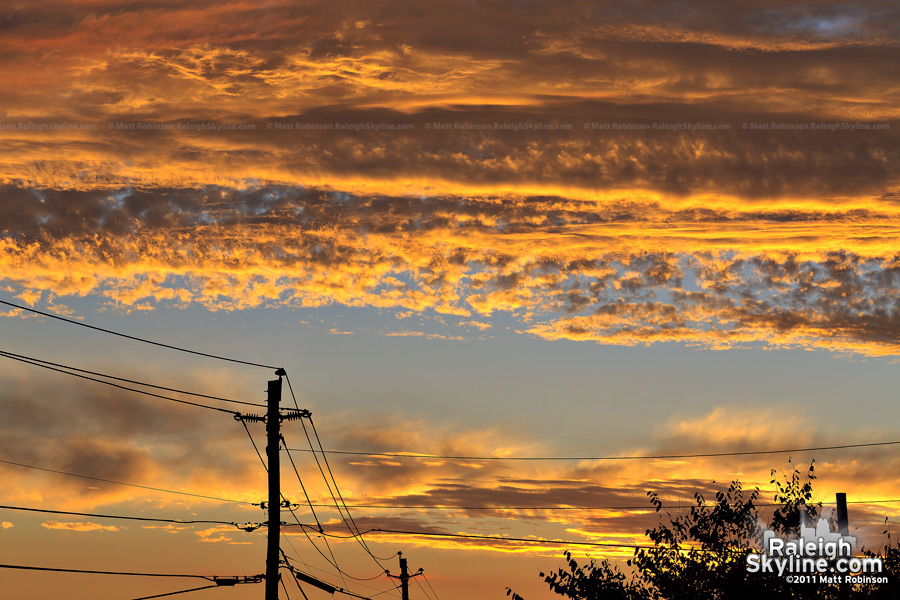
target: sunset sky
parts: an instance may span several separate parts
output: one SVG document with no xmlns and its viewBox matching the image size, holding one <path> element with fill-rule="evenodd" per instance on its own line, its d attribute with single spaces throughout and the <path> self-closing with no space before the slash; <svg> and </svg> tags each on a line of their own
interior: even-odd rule
<svg viewBox="0 0 900 600">
<path fill-rule="evenodd" d="M 338 1 L 51 1 L 0 6 L 0 300 L 141 338 L 287 370 L 300 407 L 310 410 L 325 450 L 477 457 L 553 457 L 573 460 L 505 460 L 328 455 L 335 478 L 359 528 L 635 545 L 659 522 L 645 494 L 655 490 L 668 505 L 685 506 L 699 490 L 709 499 L 735 478 L 772 502 L 771 471 L 816 466 L 815 495 L 830 516 L 836 491 L 848 493 L 851 532 L 867 547 L 881 547 L 900 519 L 899 446 L 688 459 L 598 460 L 604 458 L 775 450 L 897 441 L 900 318 L 900 11 L 895 2 L 730 2 Z M 225 414 L 139 395 L 7 359 L 0 362 L 0 504 L 49 510 L 242 523 L 265 521 L 266 474 L 241 424 Z M 0 509 L 0 563 L 54 568 L 231 576 L 264 573 L 265 529 L 248 533 L 229 525 L 153 523 Z M 180 353 L 0 305 L 0 350 L 171 388 L 261 404 L 274 370 Z M 563 551 L 622 559 L 634 550 L 372 533 L 365 536 L 369 549 L 396 575 L 400 549 L 414 571 L 422 567 L 439 599 L 500 600 L 509 586 L 529 600 L 554 598 L 537 573 L 563 565 Z M 282 544 L 298 569 L 365 597 L 399 598 L 380 567 L 353 539 L 306 537 L 295 526 Z M 0 585 L 20 598 L 118 600 L 199 587 L 205 581 L 1 570 Z M 285 440 L 313 504 L 328 534 L 347 536 L 299 421 L 284 423 Z M 184 598 L 262 599 L 263 584 L 188 593 Z M 282 455 L 284 494 L 291 502 L 306 503 L 285 451 Z M 130 487 L 16 466 L 9 462 L 145 486 Z M 249 429 L 262 452 L 265 425 L 250 422 Z M 411 598 L 436 597 L 418 577 Z M 309 507 L 299 507 L 300 522 L 315 523 Z M 304 587 L 311 600 L 328 596 Z"/>
</svg>

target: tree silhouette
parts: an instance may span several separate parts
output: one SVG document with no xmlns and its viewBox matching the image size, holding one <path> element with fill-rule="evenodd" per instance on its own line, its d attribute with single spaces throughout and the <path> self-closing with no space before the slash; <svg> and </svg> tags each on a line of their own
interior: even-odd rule
<svg viewBox="0 0 900 600">
<path fill-rule="evenodd" d="M 714 503 L 707 505 L 702 493 L 695 493 L 695 504 L 688 513 L 672 517 L 655 492 L 648 492 L 649 502 L 660 512 L 665 512 L 669 522 L 647 530 L 646 535 L 653 544 L 652 548 L 637 549 L 628 564 L 632 571 L 628 576 L 609 560 L 591 561 L 586 565 L 580 565 L 569 551 L 565 553 L 567 566 L 549 574 L 540 573 L 553 592 L 573 600 L 736 600 L 767 598 L 818 599 L 870 598 L 875 599 L 900 598 L 900 547 L 891 548 L 889 540 L 882 555 L 866 551 L 867 556 L 882 556 L 889 583 L 851 586 L 825 583 L 790 583 L 776 573 L 748 573 L 746 560 L 749 553 L 761 551 L 764 529 L 756 504 L 760 492 L 758 488 L 748 493 L 736 479 L 726 490 L 717 492 Z M 771 482 L 775 487 L 774 501 L 780 505 L 767 526 L 781 538 L 796 537 L 799 533 L 802 512 L 806 510 L 809 524 L 815 524 L 821 509 L 821 503 L 812 503 L 815 464 L 811 463 L 804 477 L 796 467 L 779 479 L 773 469 Z M 507 594 L 514 600 L 525 599 L 508 587 Z"/>
</svg>

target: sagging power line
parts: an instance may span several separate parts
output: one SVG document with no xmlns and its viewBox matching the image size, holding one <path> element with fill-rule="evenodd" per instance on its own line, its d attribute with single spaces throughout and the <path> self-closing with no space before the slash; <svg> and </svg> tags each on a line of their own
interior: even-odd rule
<svg viewBox="0 0 900 600">
<path fill-rule="evenodd" d="M 4 459 L 0 459 L 0 463 L 25 468 L 67 476 L 79 478 L 106 483 L 166 493 L 219 501 L 257 506 L 260 504 L 242 500 L 232 499 L 212 496 L 189 492 L 174 490 L 119 481 L 87 475 L 79 474 L 58 470 L 21 463 Z"/>
<path fill-rule="evenodd" d="M 56 367 L 29 359 L 16 356 L 6 352 L 0 351 L 0 356 L 35 366 L 83 379 L 103 384 L 123 390 L 170 401 L 177 403 L 198 407 L 234 415 L 239 414 L 235 411 L 222 408 L 171 397 L 121 385 L 111 381 L 107 381 L 79 373 L 75 369 L 65 370 L 71 368 L 63 366 Z"/>
<path fill-rule="evenodd" d="M 652 549 L 656 546 L 614 543 L 581 542 L 566 540 L 546 540 L 530 538 L 503 537 L 471 534 L 457 534 L 400 530 L 375 528 L 366 531 L 365 533 L 377 532 L 391 534 L 448 538 L 487 540 L 499 542 L 521 542 L 542 545 L 570 545 L 594 547 L 628 548 L 635 549 Z"/>
<path fill-rule="evenodd" d="M 0 304 L 37 314 L 61 321 L 109 334 L 156 346 L 191 354 L 224 361 L 269 369 L 276 369 L 278 367 L 206 353 L 172 345 L 153 341 L 148 339 L 130 335 L 95 326 L 79 321 L 6 301 L 0 299 Z"/>
<path fill-rule="evenodd" d="M 651 505 L 553 506 L 512 506 L 508 505 L 476 506 L 381 504 L 348 504 L 348 508 L 361 509 L 409 510 L 431 510 L 454 511 L 458 510 L 479 511 L 512 510 L 570 511 L 609 510 L 647 510 Z M 175 490 L 114 480 L 21 463 L 0 458 L 0 463 L 62 475 L 148 490 L 218 501 L 259 506 L 261 503 L 207 495 L 179 490 Z M 880 499 L 848 500 L 848 504 L 883 504 L 900 503 L 900 498 L 894 499 Z M 694 504 L 678 504 L 665 507 L 675 509 L 688 509 L 698 506 Z M 765 507 L 783 506 L 783 503 L 755 503 L 756 506 Z M 311 507 L 320 508 L 332 508 L 333 504 L 311 503 Z M 291 505 L 297 507 L 302 505 Z"/>
<path fill-rule="evenodd" d="M 186 395 L 232 403 L 264 408 L 264 405 L 193 392 L 148 383 L 98 372 L 86 370 L 36 358 L 0 350 L 0 355 L 10 358 L 17 359 L 22 359 L 31 363 L 39 363 L 72 371 L 96 376 L 137 385 L 150 388 L 174 392 Z"/>
<path fill-rule="evenodd" d="M 495 505 L 491 506 L 441 505 L 372 504 L 350 504 L 349 508 L 360 509 L 384 509 L 405 510 L 482 511 L 512 510 L 525 511 L 531 510 L 550 511 L 580 511 L 603 510 L 646 510 L 652 506 L 648 505 L 640 505 L 621 506 L 617 505 L 595 506 L 526 506 Z M 883 499 L 847 501 L 851 504 L 881 504 L 900 503 L 900 498 L 895 499 Z M 686 504 L 666 505 L 666 508 L 677 509 L 688 509 L 698 507 L 697 503 L 692 504 Z M 768 507 L 785 506 L 785 503 L 753 503 L 758 507 Z M 315 503 L 311 506 L 329 508 L 331 504 Z M 708 507 L 715 506 L 714 504 L 704 504 L 700 507 Z M 833 503 L 822 502 L 826 505 Z"/>
<path fill-rule="evenodd" d="M 147 522 L 156 522 L 176 524 L 209 524 L 230 525 L 245 531 L 254 531 L 264 524 L 258 524 L 248 523 L 243 525 L 233 522 L 214 520 L 186 520 L 146 517 L 79 512 L 55 510 L 16 506 L 0 505 L 0 509 L 71 516 L 81 516 L 95 518 L 122 520 L 129 520 Z"/>
<path fill-rule="evenodd" d="M 266 585 L 266 600 L 277 600 L 278 588 L 278 570 L 281 563 L 279 556 L 282 552 L 280 545 L 281 531 L 280 510 L 283 506 L 289 509 L 299 523 L 290 503 L 285 499 L 281 492 L 280 469 L 280 446 L 284 439 L 281 433 L 281 425 L 283 421 L 299 420 L 302 424 L 305 420 L 311 420 L 311 412 L 299 408 L 294 398 L 296 409 L 281 410 L 280 405 L 282 390 L 282 377 L 286 376 L 284 369 L 278 369 L 275 374 L 280 378 L 268 381 L 267 396 L 267 410 L 265 416 L 249 415 L 238 415 L 234 417 L 241 422 L 255 448 L 256 444 L 246 426 L 247 422 L 264 422 L 266 426 L 266 458 L 257 450 L 261 463 L 267 472 L 268 484 L 268 500 L 265 507 L 268 512 L 267 532 Z M 338 510 L 341 511 L 341 506 L 331 490 L 332 483 L 340 498 L 336 481 L 330 467 L 326 467 L 331 475 L 330 482 L 320 464 L 320 471 Z M 334 554 L 329 546 L 330 559 L 319 551 L 322 555 L 338 572 L 343 579 L 346 574 L 338 565 Z M 358 540 L 369 555 L 375 558 L 362 540 Z M 346 511 L 345 523 L 353 517 Z M 295 469 L 298 480 L 303 485 L 299 472 Z M 317 521 L 318 526 L 321 531 L 321 523 Z M 384 571 L 380 564 L 380 571 Z"/>
<path fill-rule="evenodd" d="M 280 491 L 276 494 L 271 493 L 280 486 L 279 454 L 280 422 L 309 416 L 308 411 L 301 411 L 291 389 L 297 411 L 285 414 L 280 408 L 280 378 L 287 375 L 284 369 L 277 368 L 278 382 L 269 381 L 269 399 L 265 405 L 250 403 L 153 384 L 79 368 L 11 352 L 0 350 L 1 357 L 132 392 L 183 404 L 229 413 L 246 427 L 246 422 L 261 421 L 266 422 L 269 441 L 266 453 L 269 461 L 261 460 L 263 465 L 269 472 L 269 501 L 258 504 L 268 511 L 269 518 L 265 525 L 269 528 L 267 545 L 266 574 L 257 577 L 253 582 L 266 581 L 266 600 L 277 600 L 280 581 L 278 558 L 281 522 L 277 515 L 281 506 Z M 16 308 L 114 335 L 192 354 L 243 364 L 275 369 L 273 366 L 230 358 L 191 350 L 132 336 L 82 323 L 5 301 L 0 303 Z M 67 472 L 0 459 L 0 463 L 57 474 L 150 490 L 215 500 L 244 503 L 254 505 L 253 503 L 112 480 L 104 478 Z M 268 409 L 265 416 L 249 415 L 217 407 L 172 397 L 126 386 L 121 383 L 202 398 Z M 54 514 L 185 524 L 182 520 L 92 513 L 80 513 L 28 507 L 13 507 L 8 509 Z M 337 493 L 344 508 L 332 497 L 345 522 L 354 523 L 326 459 L 325 464 L 331 480 L 322 472 L 326 485 Z M 4 565 L 8 568 L 22 568 L 36 571 L 83 572 L 102 573 L 95 571 L 14 565 Z M 239 525 L 233 522 L 196 520 L 192 522 L 235 526 L 250 531 L 261 526 L 256 524 Z M 180 594 L 207 588 L 203 587 L 143 597 L 146 599 Z M 366 597 L 341 588 L 339 592 L 360 598 Z M 362 539 L 357 539 L 369 555 L 377 561 Z M 139 573 L 103 572 L 107 574 L 127 574 L 135 575 Z M 214 586 L 223 585 L 222 580 L 214 580 Z M 335 559 L 332 563 L 344 577 Z M 293 512 L 289 503 L 285 499 L 284 504 Z M 243 582 L 233 578 L 231 584 Z M 277 394 L 272 392 L 277 382 Z M 355 531 L 361 537 L 358 526 Z"/>
<path fill-rule="evenodd" d="M 157 573 L 112 571 L 41 567 L 21 565 L 0 564 L 0 568 L 10 569 L 40 571 L 108 575 L 149 577 L 170 578 L 195 578 L 202 579 L 216 583 L 217 586 L 231 586 L 237 583 L 259 583 L 262 579 L 262 575 L 244 576 L 238 576 L 226 577 L 189 574 L 163 574 Z"/>
<path fill-rule="evenodd" d="M 218 587 L 233 587 L 239 584 L 248 584 L 259 583 L 263 580 L 261 575 L 227 577 L 183 574 L 167 574 L 136 572 L 129 572 L 41 567 L 18 565 L 0 564 L 0 568 L 45 572 L 53 572 L 102 575 L 149 577 L 156 578 L 195 578 L 202 579 L 212 582 L 212 585 L 141 597 L 132 600 L 146 600 Z"/>
<path fill-rule="evenodd" d="M 440 455 L 411 452 L 372 452 L 337 450 L 314 450 L 299 448 L 290 448 L 290 451 L 305 452 L 320 452 L 324 454 L 348 455 L 405 459 L 433 459 L 487 461 L 603 461 L 626 460 L 651 460 L 697 458 L 760 455 L 848 449 L 896 445 L 900 445 L 900 440 L 892 441 L 850 444 L 827 446 L 782 449 L 759 450 L 749 451 L 731 451 L 707 453 L 657 455 L 601 456 L 564 457 L 560 456 L 527 457 L 517 456 Z"/>
</svg>

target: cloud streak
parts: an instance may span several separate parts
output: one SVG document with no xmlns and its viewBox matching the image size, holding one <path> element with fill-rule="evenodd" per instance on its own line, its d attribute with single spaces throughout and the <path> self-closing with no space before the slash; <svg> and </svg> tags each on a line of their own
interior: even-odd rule
<svg viewBox="0 0 900 600">
<path fill-rule="evenodd" d="M 49 521 L 41 523 L 42 527 L 49 529 L 63 530 L 81 532 L 106 531 L 120 531 L 119 527 L 108 525 L 103 525 L 91 522 L 70 522 Z"/>
<path fill-rule="evenodd" d="M 853 488 L 852 501 L 875 500 L 872 504 L 852 504 L 853 518 L 868 545 L 879 545 L 884 517 L 897 514 L 891 504 L 880 504 L 876 501 L 897 499 L 897 490 L 879 476 L 896 461 L 879 448 L 824 452 L 658 460 L 592 460 L 560 462 L 523 462 L 481 461 L 479 470 L 471 467 L 478 460 L 362 460 L 339 455 L 331 456 L 348 505 L 394 506 L 398 509 L 354 508 L 354 519 L 359 528 L 454 533 L 464 529 L 470 533 L 519 537 L 539 531 L 541 537 L 628 544 L 647 543 L 639 533 L 655 525 L 660 517 L 647 500 L 646 491 L 656 491 L 671 512 L 695 504 L 694 494 L 699 492 L 708 502 L 732 479 L 739 479 L 747 490 L 762 489 L 757 505 L 765 519 L 774 512 L 770 470 L 776 468 L 775 479 L 797 467 L 804 474 L 813 457 L 816 461 L 815 502 L 823 501 L 826 516 L 833 510 L 833 491 Z M 621 449 L 621 455 L 649 455 L 762 450 L 802 446 L 827 446 L 842 442 L 825 434 L 804 433 L 805 420 L 773 405 L 757 407 L 723 406 L 697 416 L 676 415 L 635 447 Z M 385 439 L 398 436 L 394 443 L 419 451 L 437 452 L 433 440 L 448 439 L 425 425 L 401 423 L 380 428 Z M 546 547 L 490 542 L 483 540 L 437 540 L 410 536 L 410 543 L 437 544 L 441 547 L 468 547 L 505 552 L 546 553 Z M 467 436 L 468 447 L 456 447 L 456 453 L 493 455 L 506 443 L 503 435 L 484 436 L 474 431 Z M 346 527 L 338 520 L 322 521 L 334 535 L 347 535 Z M 355 443 L 383 450 L 383 445 L 364 436 Z M 857 433 L 858 438 L 883 439 L 884 432 Z M 631 549 L 601 551 L 608 556 L 629 556 Z M 422 439 L 402 441 L 413 431 L 423 431 Z M 346 490 L 366 489 L 364 496 Z M 380 480 L 386 484 L 376 487 L 371 482 Z M 488 445 L 479 447 L 477 440 L 484 440 Z"/>
<path fill-rule="evenodd" d="M 898 468 L 897 461 L 877 447 L 796 455 L 790 465 L 784 456 L 764 455 L 710 458 L 629 461 L 599 460 L 532 462 L 432 459 L 428 460 L 364 458 L 333 454 L 328 458 L 358 528 L 525 537 L 632 544 L 645 542 L 639 532 L 654 525 L 658 516 L 646 499 L 646 491 L 656 491 L 668 507 L 691 504 L 695 491 L 710 499 L 730 478 L 739 478 L 747 488 L 763 488 L 760 503 L 771 502 L 769 469 L 804 467 L 813 456 L 821 479 L 816 483 L 817 499 L 829 503 L 832 490 L 853 489 L 851 501 L 896 499 L 898 490 L 878 475 Z M 192 452 L 188 458 L 173 452 L 159 432 L 147 431 L 143 436 L 125 435 L 116 442 L 117 452 L 91 445 L 92 455 L 71 456 L 72 449 L 81 447 L 84 431 L 73 430 L 71 416 L 59 415 L 67 424 L 54 434 L 56 442 L 28 459 L 45 467 L 69 466 L 86 474 L 121 477 L 136 483 L 218 496 L 258 499 L 265 486 L 263 474 L 244 438 L 226 435 L 208 421 L 196 436 L 193 448 L 210 447 L 208 453 Z M 845 438 L 804 432 L 804 420 L 775 405 L 758 407 L 723 406 L 699 415 L 676 415 L 633 445 L 620 449 L 621 455 L 652 455 L 776 449 L 785 447 L 834 445 L 857 439 L 888 439 L 885 431 L 844 432 Z M 346 447 L 352 437 L 353 447 L 375 451 L 398 450 L 473 456 L 536 455 L 547 453 L 543 448 L 522 446 L 516 433 L 390 419 L 389 424 L 369 424 L 368 428 L 341 419 L 321 432 L 326 446 Z M 151 500 L 155 508 L 147 514 L 161 514 L 162 506 L 184 519 L 200 501 L 192 498 L 173 504 L 171 496 L 150 491 L 78 483 L 64 478 L 5 467 L 5 503 L 38 503 L 58 509 L 82 510 L 115 503 L 134 508 L 142 500 Z M 554 547 L 517 543 L 401 536 L 405 542 L 433 547 L 544 555 L 556 553 Z M 877 504 L 853 505 L 853 519 L 871 545 L 877 542 L 884 517 L 895 514 L 893 507 Z M 240 544 L 252 542 L 229 525 L 195 529 L 170 525 L 158 528 L 173 534 L 188 533 L 198 542 Z M 309 455 L 293 454 L 313 504 L 333 504 L 323 481 L 306 475 L 317 471 Z M 313 524 L 313 517 L 302 501 L 305 496 L 291 476 L 283 481 L 284 496 L 301 504 L 295 511 L 301 522 Z M 13 438 L 57 426 L 53 419 L 33 423 L 11 411 Z M 317 506 L 316 513 L 330 534 L 348 535 L 337 509 Z M 116 530 L 115 526 L 47 521 L 43 527 L 83 532 Z M 228 503 L 225 520 L 258 521 L 263 518 L 257 506 L 239 517 L 241 507 Z M 117 416 L 94 410 L 94 427 L 112 430 Z M 375 532 L 369 541 L 398 543 L 396 536 Z M 155 451 L 136 462 L 133 458 L 145 444 L 153 444 Z M 602 550 L 609 556 L 626 556 L 631 550 Z M 152 423 L 154 412 L 147 406 L 145 420 Z M 33 489 L 40 489 L 40 497 L 26 497 Z M 204 501 L 205 514 L 216 504 Z M 763 515 L 771 514 L 772 507 L 762 507 Z M 77 406 L 85 402 L 76 395 L 73 400 Z"/>
</svg>

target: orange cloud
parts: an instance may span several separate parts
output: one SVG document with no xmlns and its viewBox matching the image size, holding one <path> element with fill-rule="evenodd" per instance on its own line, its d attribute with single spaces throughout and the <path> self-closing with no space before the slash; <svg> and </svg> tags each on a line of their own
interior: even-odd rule
<svg viewBox="0 0 900 600">
<path fill-rule="evenodd" d="M 69 522 L 47 521 L 41 524 L 44 528 L 81 532 L 104 531 L 120 531 L 120 527 L 104 525 L 91 522 Z"/>
<path fill-rule="evenodd" d="M 696 490 L 709 499 L 728 479 L 739 478 L 748 490 L 758 485 L 763 491 L 760 503 L 771 502 L 770 468 L 789 468 L 786 454 L 682 459 L 537 461 L 384 457 L 331 454 L 329 459 L 347 505 L 398 508 L 352 508 L 357 527 L 453 533 L 460 531 L 490 536 L 633 543 L 657 518 L 644 493 L 656 490 L 667 506 L 684 505 Z M 256 502 L 265 486 L 263 470 L 232 423 L 221 431 L 215 421 L 204 420 L 202 441 L 188 458 L 158 441 L 151 463 L 145 464 L 123 461 L 141 441 L 114 410 L 103 410 L 77 394 L 70 399 L 73 412 L 95 415 L 75 435 L 71 429 L 78 419 L 66 413 L 31 423 L 14 400 L 17 386 L 11 384 L 7 426 L 21 435 L 39 426 L 43 434 L 51 432 L 56 442 L 28 460 L 36 464 L 162 488 Z M 747 407 L 721 406 L 705 413 L 676 415 L 655 427 L 646 439 L 619 450 L 623 457 L 826 446 L 862 440 L 890 440 L 891 431 L 862 430 L 828 433 L 785 414 L 781 405 Z M 366 449 L 376 452 L 404 450 L 446 456 L 539 456 L 548 452 L 535 442 L 523 446 L 516 431 L 489 430 L 392 418 L 385 423 L 338 418 L 319 432 L 326 447 Z M 264 518 L 259 507 L 177 496 L 144 489 L 121 488 L 5 466 L 8 503 L 40 504 L 58 509 L 81 509 L 114 503 L 133 507 L 140 499 L 153 499 L 154 514 L 188 518 L 197 505 L 227 509 L 227 520 L 258 522 Z M 893 483 L 878 475 L 900 467 L 891 455 L 878 448 L 857 448 L 837 452 L 791 453 L 801 470 L 810 458 L 816 457 L 817 498 L 828 503 L 835 491 L 851 491 L 851 501 L 895 500 L 899 494 Z M 559 551 L 553 546 L 483 540 L 436 539 L 407 536 L 403 540 L 426 546 L 548 556 Z M 868 540 L 877 538 L 883 518 L 900 514 L 894 503 L 853 504 L 853 519 Z M 200 542 L 234 544 L 251 542 L 231 525 L 194 528 L 175 524 L 155 527 L 176 534 L 192 529 Z M 79 436 L 92 428 L 122 432 L 119 455 L 107 456 L 109 449 L 94 448 L 85 456 Z M 183 427 L 191 414 L 174 414 L 165 406 L 154 410 L 150 404 L 134 417 L 149 436 L 168 419 L 176 419 Z M 331 533 L 347 534 L 336 510 L 317 505 L 316 512 Z M 305 480 L 306 491 L 315 505 L 333 504 L 323 481 Z M 80 531 L 114 531 L 100 524 L 49 522 L 44 527 Z M 316 472 L 309 453 L 293 451 L 293 457 L 302 473 Z M 304 497 L 297 483 L 284 480 L 283 491 L 295 503 Z M 296 515 L 307 523 L 313 520 L 301 501 Z M 596 549 L 597 555 L 618 556 L 628 550 Z M 2 457 L 27 462 L 9 448 L 3 448 Z M 64 460 L 71 448 L 81 448 L 81 456 Z M 375 533 L 368 537 L 386 542 L 396 537 Z M 41 496 L 25 497 L 28 489 L 41 489 Z M 216 376 L 209 379 L 229 386 Z"/>
<path fill-rule="evenodd" d="M 896 354 L 893 309 L 898 269 L 895 249 L 900 240 L 895 213 L 885 209 L 793 207 L 772 212 L 748 208 L 678 208 L 629 202 L 611 204 L 550 198 L 436 198 L 426 203 L 403 197 L 359 196 L 296 188 L 178 190 L 159 197 L 147 192 L 35 192 L 10 188 L 8 193 L 33 203 L 19 220 L 21 232 L 0 238 L 0 261 L 6 286 L 31 301 L 93 294 L 124 310 L 148 310 L 157 305 L 202 305 L 217 311 L 267 306 L 370 306 L 429 315 L 450 331 L 396 330 L 381 333 L 459 339 L 471 334 L 472 316 L 514 315 L 521 331 L 548 339 L 572 339 L 624 345 L 676 342 L 707 347 L 808 347 L 872 355 Z"/>
</svg>

